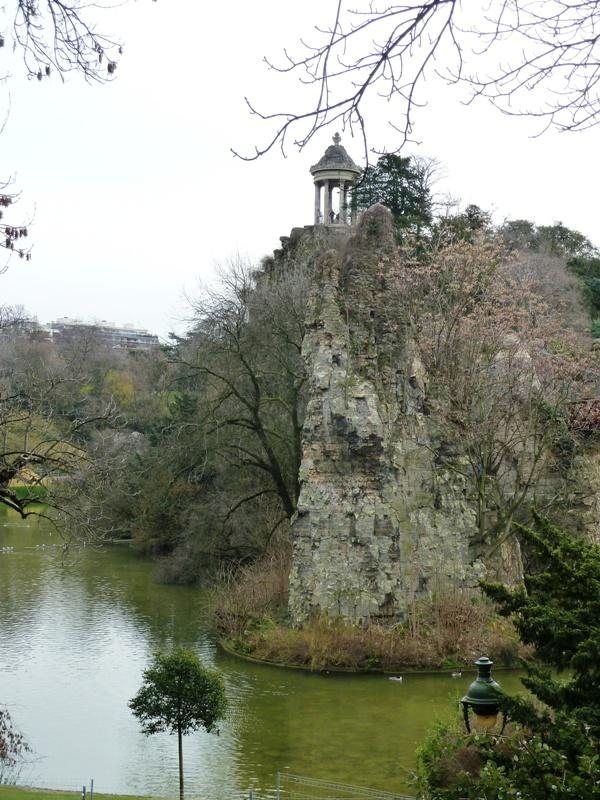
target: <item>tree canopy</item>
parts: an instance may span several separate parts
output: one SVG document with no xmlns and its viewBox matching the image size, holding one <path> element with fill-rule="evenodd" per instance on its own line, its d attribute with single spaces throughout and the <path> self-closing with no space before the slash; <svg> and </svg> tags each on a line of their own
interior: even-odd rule
<svg viewBox="0 0 600 800">
<path fill-rule="evenodd" d="M 152 664 L 143 674 L 143 684 L 128 706 L 140 722 L 144 734 L 149 735 L 161 732 L 176 733 L 178 737 L 180 796 L 181 800 L 184 796 L 182 737 L 202 728 L 209 732 L 213 731 L 217 722 L 224 716 L 226 708 L 226 698 L 223 680 L 219 674 L 206 668 L 192 651 L 179 648 L 169 653 L 157 653 Z"/>
</svg>

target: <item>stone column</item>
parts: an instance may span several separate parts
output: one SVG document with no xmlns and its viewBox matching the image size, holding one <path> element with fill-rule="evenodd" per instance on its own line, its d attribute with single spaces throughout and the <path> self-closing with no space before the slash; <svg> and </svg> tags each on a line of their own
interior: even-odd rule
<svg viewBox="0 0 600 800">
<path fill-rule="evenodd" d="M 339 221 L 343 224 L 347 224 L 346 194 L 347 186 L 345 181 L 340 181 L 339 196 L 339 202 L 340 206 L 339 211 Z"/>
<path fill-rule="evenodd" d="M 329 216 L 331 208 L 331 192 L 330 183 L 328 179 L 324 181 L 324 199 L 323 220 L 326 225 L 330 224 L 330 216 Z"/>
<path fill-rule="evenodd" d="M 350 218 L 350 223 L 351 225 L 356 223 L 356 218 L 357 214 L 355 209 L 351 207 Z M 354 188 L 354 183 L 350 188 L 350 203 L 352 203 L 352 192 Z"/>
<path fill-rule="evenodd" d="M 331 216 L 331 211 L 333 211 L 333 191 L 335 187 L 335 184 L 330 182 L 328 186 L 329 186 L 329 222 L 331 224 L 333 223 L 333 219 Z"/>
<path fill-rule="evenodd" d="M 321 185 L 319 181 L 315 181 L 315 190 L 314 213 L 314 221 L 316 225 L 323 221 L 320 217 L 321 213 L 320 202 L 320 193 Z"/>
</svg>

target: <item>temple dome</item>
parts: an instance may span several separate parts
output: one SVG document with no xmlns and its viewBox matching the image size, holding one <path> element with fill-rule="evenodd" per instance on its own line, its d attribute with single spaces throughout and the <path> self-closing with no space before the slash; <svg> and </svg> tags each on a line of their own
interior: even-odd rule
<svg viewBox="0 0 600 800">
<path fill-rule="evenodd" d="M 312 174 L 324 172 L 331 170 L 342 170 L 359 175 L 362 171 L 354 162 L 348 154 L 346 150 L 340 143 L 341 138 L 337 132 L 333 138 L 334 144 L 329 146 L 319 161 L 309 169 Z"/>
</svg>

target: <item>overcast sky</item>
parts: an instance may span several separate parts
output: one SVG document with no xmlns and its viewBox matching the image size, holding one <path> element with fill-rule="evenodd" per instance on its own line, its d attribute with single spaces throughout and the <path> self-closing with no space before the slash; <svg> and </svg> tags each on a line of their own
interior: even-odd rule
<svg viewBox="0 0 600 800">
<path fill-rule="evenodd" d="M 137 0 L 111 12 L 104 25 L 126 43 L 114 83 L 89 86 L 80 78 L 28 81 L 12 66 L 13 76 L 0 85 L 8 120 L 1 138 L 3 174 L 13 177 L 22 198 L 5 219 L 16 223 L 31 218 L 32 262 L 15 261 L 0 281 L 2 303 L 22 305 L 42 322 L 65 316 L 135 324 L 165 337 L 169 330 L 185 328 L 186 296 L 195 296 L 214 273 L 215 266 L 239 254 L 256 260 L 273 250 L 292 227 L 312 223 L 313 189 L 309 170 L 330 143 L 334 130 L 321 134 L 301 154 L 290 148 L 285 159 L 277 149 L 253 164 L 232 157 L 231 147 L 249 152 L 268 136 L 268 129 L 246 111 L 244 94 L 274 110 L 291 107 L 298 88 L 294 76 L 276 76 L 261 62 L 264 54 L 276 58 L 284 46 L 291 48 L 319 22 L 327 22 L 335 0 L 303 0 L 302 4 L 273 0 L 231 0 L 226 3 L 190 3 L 183 0 Z M 531 120 L 507 118 L 483 102 L 465 108 L 465 90 L 432 83 L 427 106 L 417 114 L 416 145 L 404 151 L 439 159 L 445 176 L 436 189 L 493 211 L 495 223 L 505 218 L 528 218 L 542 225 L 560 221 L 600 244 L 596 195 L 599 182 L 598 129 L 581 134 L 551 133 L 532 139 L 538 128 Z M 345 133 L 341 142 L 357 162 L 362 158 L 362 144 Z M 374 145 L 385 148 L 388 132 L 382 119 Z"/>
</svg>

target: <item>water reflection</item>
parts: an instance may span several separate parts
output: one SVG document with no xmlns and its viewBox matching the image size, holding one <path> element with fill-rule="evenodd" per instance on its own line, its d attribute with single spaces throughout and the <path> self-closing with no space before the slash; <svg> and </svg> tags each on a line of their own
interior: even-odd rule
<svg viewBox="0 0 600 800">
<path fill-rule="evenodd" d="M 215 665 L 224 673 L 231 709 L 218 737 L 202 733 L 186 738 L 184 755 L 188 793 L 223 800 L 244 794 L 249 787 L 263 791 L 274 785 L 274 772 L 280 768 L 322 779 L 366 785 L 392 791 L 406 790 L 416 748 L 433 719 L 457 713 L 457 702 L 473 676 L 460 679 L 407 675 L 401 684 L 380 676 L 324 676 L 247 664 L 222 653 L 205 630 L 202 593 L 189 588 L 161 586 L 152 581 L 153 566 L 123 547 L 83 552 L 74 564 L 66 567 L 45 525 L 24 526 L 8 515 L 0 517 L 0 630 L 2 634 L 0 681 L 2 696 L 40 757 L 28 776 L 39 785 L 68 788 L 87 783 L 92 776 L 97 790 L 149 794 L 176 794 L 177 785 L 176 740 L 166 735 L 144 738 L 126 705 L 141 683 L 141 674 L 155 649 L 177 643 L 194 647 L 206 663 Z M 507 690 L 514 690 L 518 680 L 513 676 L 501 678 Z"/>
</svg>

